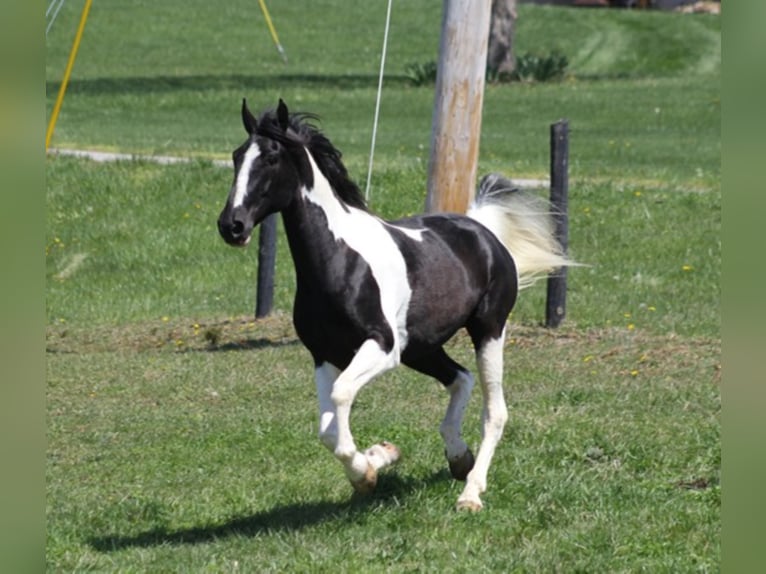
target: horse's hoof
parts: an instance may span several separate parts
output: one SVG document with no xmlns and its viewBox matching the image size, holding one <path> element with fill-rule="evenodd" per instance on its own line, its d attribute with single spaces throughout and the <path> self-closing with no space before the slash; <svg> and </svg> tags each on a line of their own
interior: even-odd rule
<svg viewBox="0 0 766 574">
<path fill-rule="evenodd" d="M 450 472 L 454 479 L 462 481 L 465 481 L 469 473 L 472 469 L 475 461 L 474 456 L 470 449 L 467 449 L 464 454 L 452 459 L 448 459 L 448 461 Z"/>
<path fill-rule="evenodd" d="M 364 476 L 357 480 L 350 480 L 352 486 L 357 493 L 364 495 L 372 493 L 376 487 L 377 481 L 377 472 L 372 465 L 368 464 L 367 470 Z"/>
<path fill-rule="evenodd" d="M 385 441 L 372 446 L 365 451 L 365 455 L 375 471 L 391 465 L 397 462 L 401 455 L 400 449 L 392 443 Z"/>
<path fill-rule="evenodd" d="M 477 512 L 482 511 L 483 505 L 479 499 L 474 500 L 461 498 L 457 502 L 456 506 L 456 510 L 459 511 Z"/>
</svg>

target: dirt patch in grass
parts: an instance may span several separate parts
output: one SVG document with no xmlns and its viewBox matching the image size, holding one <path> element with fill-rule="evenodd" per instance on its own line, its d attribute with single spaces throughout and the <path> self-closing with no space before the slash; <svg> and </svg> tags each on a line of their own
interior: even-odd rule
<svg viewBox="0 0 766 574">
<path fill-rule="evenodd" d="M 552 363 L 563 365 L 613 369 L 616 374 L 629 377 L 660 376 L 670 368 L 675 372 L 687 370 L 698 372 L 701 365 L 709 373 L 712 381 L 718 384 L 721 376 L 721 339 L 701 337 L 683 337 L 672 333 L 659 335 L 639 330 L 605 328 L 581 330 L 571 325 L 556 329 L 511 324 L 505 344 L 511 356 L 544 353 Z M 156 321 L 117 326 L 73 327 L 62 324 L 48 326 L 46 333 L 46 349 L 48 353 L 99 353 L 104 352 L 137 353 L 153 351 L 190 352 L 220 352 L 299 344 L 289 314 L 277 313 L 270 317 L 256 320 L 251 317 L 239 317 L 203 320 L 162 318 Z M 472 355 L 469 337 L 462 330 L 447 345 L 449 352 L 468 362 Z"/>
<path fill-rule="evenodd" d="M 221 351 L 298 343 L 290 317 L 284 314 L 276 314 L 271 317 L 256 320 L 251 317 L 197 320 L 164 318 L 154 321 L 114 326 L 74 327 L 61 323 L 47 327 L 46 332 L 46 352 L 51 353 L 76 353 L 173 351 Z"/>
</svg>

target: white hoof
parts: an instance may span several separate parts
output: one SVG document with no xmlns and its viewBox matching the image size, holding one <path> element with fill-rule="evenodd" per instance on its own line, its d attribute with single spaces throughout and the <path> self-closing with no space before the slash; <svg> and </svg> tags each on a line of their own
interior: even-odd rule
<svg viewBox="0 0 766 574">
<path fill-rule="evenodd" d="M 477 486 L 469 480 L 466 486 L 458 499 L 456 507 L 459 512 L 465 510 L 473 512 L 479 512 L 483 506 L 479 494 L 485 490 Z"/>
<path fill-rule="evenodd" d="M 465 498 L 461 496 L 458 500 L 456 506 L 457 511 L 462 511 L 479 512 L 483 507 L 482 502 L 477 498 L 473 499 L 469 498 Z"/>
<path fill-rule="evenodd" d="M 366 473 L 360 478 L 356 480 L 350 480 L 352 486 L 357 493 L 365 495 L 372 493 L 375 489 L 377 482 L 377 472 L 369 463 Z"/>
<path fill-rule="evenodd" d="M 365 455 L 369 463 L 376 471 L 393 464 L 399 460 L 401 454 L 399 448 L 387 441 L 384 441 L 380 443 L 372 446 L 365 451 Z"/>
</svg>

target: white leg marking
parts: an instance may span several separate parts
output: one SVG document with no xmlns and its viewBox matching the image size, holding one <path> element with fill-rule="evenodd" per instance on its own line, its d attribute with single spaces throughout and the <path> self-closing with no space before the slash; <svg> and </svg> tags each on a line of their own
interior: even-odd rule
<svg viewBox="0 0 766 574">
<path fill-rule="evenodd" d="M 334 383 L 341 371 L 329 363 L 325 362 L 318 367 L 315 372 L 315 379 L 317 391 L 319 407 L 319 428 L 318 432 L 320 441 L 332 452 L 336 450 L 338 436 L 337 421 L 335 406 L 331 398 L 332 391 Z"/>
<path fill-rule="evenodd" d="M 480 496 L 486 489 L 487 474 L 496 447 L 502 435 L 508 416 L 507 408 L 504 400 L 502 383 L 503 363 L 503 346 L 505 335 L 505 330 L 498 339 L 486 341 L 477 353 L 477 359 L 479 374 L 484 401 L 482 439 L 473 469 L 468 475 L 466 485 L 457 502 L 458 509 L 480 510 L 482 506 Z"/>
<path fill-rule="evenodd" d="M 357 393 L 364 385 L 377 375 L 399 365 L 399 354 L 396 348 L 390 353 L 385 353 L 374 340 L 367 340 L 360 348 L 349 365 L 335 380 L 330 398 L 335 408 L 337 429 L 337 441 L 334 452 L 335 456 L 343 463 L 348 477 L 354 484 L 365 479 L 369 472 L 372 463 L 365 454 L 358 451 L 351 434 L 349 420 L 351 407 Z M 381 455 L 377 452 L 375 456 Z"/>
<path fill-rule="evenodd" d="M 449 404 L 443 420 L 440 426 L 440 433 L 444 441 L 446 455 L 449 460 L 454 460 L 464 455 L 468 448 L 461 435 L 461 431 L 463 416 L 469 400 L 474 384 L 473 375 L 461 370 L 455 380 L 447 389 L 450 394 Z"/>
</svg>

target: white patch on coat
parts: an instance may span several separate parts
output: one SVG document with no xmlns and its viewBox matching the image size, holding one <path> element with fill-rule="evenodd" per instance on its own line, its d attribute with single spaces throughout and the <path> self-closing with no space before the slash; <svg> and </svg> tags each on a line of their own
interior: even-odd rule
<svg viewBox="0 0 766 574">
<path fill-rule="evenodd" d="M 427 229 L 414 229 L 400 226 L 392 224 L 393 223 L 383 222 L 383 224 L 387 226 L 397 230 L 408 236 L 409 238 L 419 242 L 421 242 L 423 238 L 423 234 Z"/>
<path fill-rule="evenodd" d="M 333 191 L 328 181 L 318 168 L 311 154 L 306 150 L 314 176 L 314 189 L 302 188 L 301 193 L 304 198 L 322 209 L 326 216 L 329 230 L 336 240 L 342 240 L 368 263 L 380 290 L 382 311 L 394 334 L 394 353 L 398 356 L 405 349 L 407 342 L 406 320 L 408 308 L 412 292 L 407 277 L 407 268 L 405 260 L 392 236 L 386 228 L 387 224 L 379 218 L 363 210 L 342 204 Z M 420 232 L 397 227 L 411 237 L 420 241 Z"/>
<path fill-rule="evenodd" d="M 246 152 L 236 178 L 235 185 L 235 192 L 231 207 L 236 208 L 243 204 L 247 193 L 247 185 L 250 177 L 250 173 L 253 164 L 260 155 L 260 148 L 256 143 L 252 143 Z"/>
</svg>

